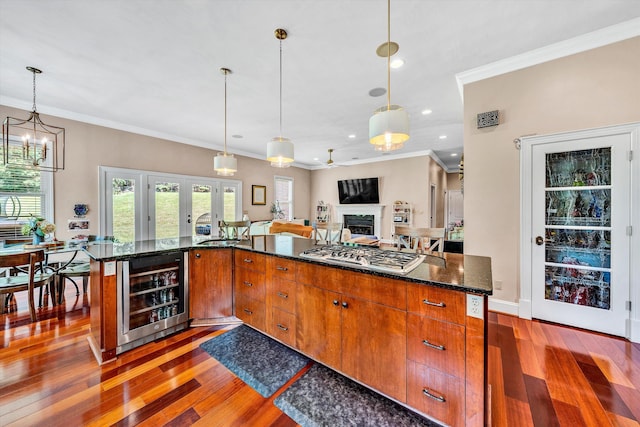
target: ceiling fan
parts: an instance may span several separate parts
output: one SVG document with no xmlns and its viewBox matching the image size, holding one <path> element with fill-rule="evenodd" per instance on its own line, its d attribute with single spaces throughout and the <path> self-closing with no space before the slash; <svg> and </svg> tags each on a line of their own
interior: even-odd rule
<svg viewBox="0 0 640 427">
<path fill-rule="evenodd" d="M 337 166 L 332 159 L 332 154 L 334 150 L 335 149 L 332 148 L 328 149 L 329 157 L 328 161 L 326 163 L 329 168 Z"/>
</svg>

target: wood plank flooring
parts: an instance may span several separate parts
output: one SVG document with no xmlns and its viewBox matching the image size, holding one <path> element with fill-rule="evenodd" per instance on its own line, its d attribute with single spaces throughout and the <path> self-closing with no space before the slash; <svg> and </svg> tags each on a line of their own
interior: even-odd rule
<svg viewBox="0 0 640 427">
<path fill-rule="evenodd" d="M 18 299 L 18 311 L 0 316 L 0 426 L 106 426 L 175 426 L 194 425 L 217 426 L 296 426 L 295 422 L 273 405 L 273 397 L 264 399 L 199 348 L 199 344 L 222 332 L 216 328 L 196 327 L 125 353 L 114 363 L 97 366 L 87 342 L 90 309 L 86 295 L 76 297 L 74 286 L 67 286 L 65 306 L 39 309 L 39 322 L 30 323 L 25 300 Z M 640 426 L 640 346 L 622 339 L 536 321 L 529 321 L 490 312 L 489 321 L 488 373 L 491 390 L 490 423 L 497 426 Z"/>
</svg>

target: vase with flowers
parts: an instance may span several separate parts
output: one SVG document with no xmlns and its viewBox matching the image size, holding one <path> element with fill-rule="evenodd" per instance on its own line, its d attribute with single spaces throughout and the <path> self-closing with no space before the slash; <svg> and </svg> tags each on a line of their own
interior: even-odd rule
<svg viewBox="0 0 640 427">
<path fill-rule="evenodd" d="M 32 235 L 33 239 L 34 246 L 43 242 L 46 235 L 54 232 L 56 228 L 55 224 L 48 221 L 41 217 L 37 217 L 32 215 L 29 219 L 28 222 L 23 225 L 21 231 L 24 236 Z"/>
</svg>

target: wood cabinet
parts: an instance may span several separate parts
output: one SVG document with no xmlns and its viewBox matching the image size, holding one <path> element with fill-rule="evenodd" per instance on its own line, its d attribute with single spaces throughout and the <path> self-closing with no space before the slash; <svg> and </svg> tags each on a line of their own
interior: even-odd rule
<svg viewBox="0 0 640 427">
<path fill-rule="evenodd" d="M 363 382 L 389 396 L 404 402 L 406 398 L 406 288 L 403 282 L 391 281 L 384 287 L 384 282 L 374 276 L 328 267 L 320 267 L 300 262 L 298 270 L 298 287 L 297 346 L 301 351 L 359 381 Z M 383 305 L 379 302 L 389 302 L 392 306 Z M 401 309 L 393 307 L 399 305 Z"/>
<path fill-rule="evenodd" d="M 266 332 L 283 342 L 291 346 L 296 346 L 296 303 L 297 285 L 295 281 L 295 261 L 272 256 L 267 258 L 267 270 L 266 274 L 267 278 L 266 289 Z"/>
<path fill-rule="evenodd" d="M 266 331 L 266 322 L 265 299 L 266 294 L 265 283 L 265 275 L 266 255 L 245 251 L 235 251 L 234 256 L 234 267 L 235 315 L 244 322 L 262 331 Z"/>
<path fill-rule="evenodd" d="M 190 249 L 189 254 L 189 316 L 196 324 L 201 325 L 231 317 L 233 304 L 233 291 L 232 270 L 233 254 L 232 249 L 219 249 Z"/>
</svg>

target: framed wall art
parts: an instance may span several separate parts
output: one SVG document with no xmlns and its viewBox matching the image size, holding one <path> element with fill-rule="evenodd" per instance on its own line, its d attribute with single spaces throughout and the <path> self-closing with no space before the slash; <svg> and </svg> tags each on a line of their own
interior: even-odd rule
<svg viewBox="0 0 640 427">
<path fill-rule="evenodd" d="M 266 186 L 260 185 L 252 185 L 252 205 L 266 205 Z"/>
</svg>

